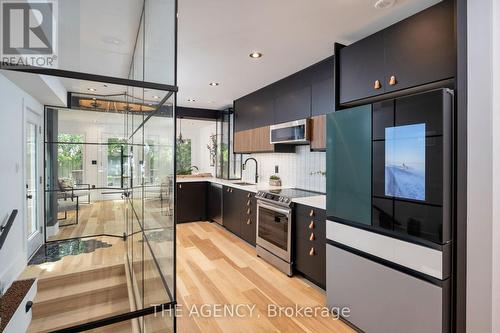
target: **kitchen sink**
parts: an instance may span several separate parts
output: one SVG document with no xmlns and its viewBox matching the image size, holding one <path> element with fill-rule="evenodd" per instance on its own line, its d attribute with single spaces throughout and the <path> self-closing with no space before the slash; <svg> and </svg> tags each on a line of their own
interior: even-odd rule
<svg viewBox="0 0 500 333">
<path fill-rule="evenodd" d="M 255 185 L 256 184 L 245 182 L 236 182 L 232 184 L 236 185 L 247 186 L 251 185 Z"/>
</svg>

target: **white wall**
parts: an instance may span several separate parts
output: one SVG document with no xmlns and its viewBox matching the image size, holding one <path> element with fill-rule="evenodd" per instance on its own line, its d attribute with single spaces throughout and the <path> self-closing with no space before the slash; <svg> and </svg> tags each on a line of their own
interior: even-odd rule
<svg viewBox="0 0 500 333">
<path fill-rule="evenodd" d="M 28 107 L 43 116 L 43 106 L 29 95 L 23 91 L 6 78 L 0 73 L 0 183 L 0 224 L 4 224 L 13 209 L 18 209 L 19 213 L 8 235 L 4 246 L 0 251 L 0 283 L 3 288 L 7 287 L 25 268 L 27 261 L 27 249 L 25 214 L 24 209 L 25 200 L 23 166 L 23 155 L 24 139 L 23 135 L 24 117 L 24 108 Z"/>
<path fill-rule="evenodd" d="M 191 139 L 191 159 L 192 165 L 197 166 L 201 173 L 210 173 L 215 176 L 215 166 L 210 166 L 210 153 L 207 147 L 211 135 L 216 134 L 216 121 L 207 121 L 184 119 L 177 119 L 177 138 L 180 130 L 184 139 Z"/>
<path fill-rule="evenodd" d="M 499 59 L 499 18 L 499 4 L 497 0 L 468 1 L 468 162 L 468 177 L 467 248 L 467 332 L 500 332 L 499 318 L 500 308 L 500 233 L 500 188 L 499 183 L 500 161 L 499 156 L 500 146 Z"/>
<path fill-rule="evenodd" d="M 259 182 L 268 182 L 270 176 L 275 174 L 275 166 L 278 165 L 279 169 L 278 174 L 282 181 L 282 185 L 286 187 L 295 187 L 307 190 L 321 192 L 326 192 L 326 176 L 317 173 L 326 171 L 326 152 L 311 152 L 308 145 L 296 146 L 295 153 L 268 153 L 245 155 L 243 157 L 243 161 L 250 156 L 255 158 L 258 162 L 258 166 Z M 243 171 L 243 180 L 254 183 L 255 175 L 255 165 L 253 161 L 249 161 L 246 170 Z"/>
</svg>

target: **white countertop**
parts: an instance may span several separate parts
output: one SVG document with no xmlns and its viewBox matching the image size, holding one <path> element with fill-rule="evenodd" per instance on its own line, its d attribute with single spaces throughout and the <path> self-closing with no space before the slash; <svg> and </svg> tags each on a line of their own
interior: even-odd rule
<svg viewBox="0 0 500 333">
<path fill-rule="evenodd" d="M 256 193 L 261 190 L 263 191 L 268 190 L 278 190 L 286 187 L 271 186 L 271 185 L 264 183 L 259 183 L 255 185 L 238 185 L 234 183 L 242 182 L 240 180 L 229 180 L 221 179 L 213 177 L 177 177 L 177 183 L 198 182 L 209 182 L 222 185 L 228 186 L 239 189 L 251 192 Z M 299 198 L 293 198 L 292 202 L 309 206 L 320 209 L 326 209 L 326 195 L 318 195 L 316 196 L 307 197 Z"/>
</svg>

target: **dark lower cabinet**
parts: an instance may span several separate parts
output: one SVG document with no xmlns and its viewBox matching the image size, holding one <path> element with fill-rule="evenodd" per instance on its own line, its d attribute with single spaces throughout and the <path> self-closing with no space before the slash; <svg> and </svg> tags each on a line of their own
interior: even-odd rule
<svg viewBox="0 0 500 333">
<path fill-rule="evenodd" d="M 302 205 L 296 205 L 295 234 L 295 270 L 301 273 L 319 286 L 324 289 L 326 284 L 326 231 L 325 211 L 315 208 Z"/>
<path fill-rule="evenodd" d="M 187 183 L 177 183 L 176 192 L 177 197 L 176 200 L 176 223 L 180 223 L 198 221 L 202 221 L 207 219 L 207 192 L 208 182 L 194 182 L 190 183 L 186 182 Z"/>
<path fill-rule="evenodd" d="M 213 221 L 218 223 L 222 223 L 222 185 L 216 184 L 211 182 L 208 186 L 208 196 L 207 200 L 208 204 L 207 211 L 207 216 L 208 220 Z"/>
<path fill-rule="evenodd" d="M 241 209 L 242 209 L 240 200 L 238 200 L 238 196 L 239 192 L 233 188 L 225 186 L 223 188 L 223 224 L 225 228 L 237 235 L 240 235 L 241 231 L 241 220 L 240 222 Z"/>
<path fill-rule="evenodd" d="M 256 205 L 254 195 L 253 193 L 225 186 L 223 188 L 223 221 L 224 227 L 249 243 L 255 246 L 256 238 L 256 222 L 255 215 Z"/>
</svg>

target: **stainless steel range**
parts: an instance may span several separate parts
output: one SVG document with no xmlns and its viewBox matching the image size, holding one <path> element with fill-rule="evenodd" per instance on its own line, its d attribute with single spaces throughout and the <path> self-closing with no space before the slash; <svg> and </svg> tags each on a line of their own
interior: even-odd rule
<svg viewBox="0 0 500 333">
<path fill-rule="evenodd" d="M 289 276 L 293 274 L 292 269 L 293 259 L 292 261 L 293 219 L 293 198 L 304 197 L 319 195 L 319 193 L 292 188 L 287 189 L 264 191 L 260 191 L 256 194 L 257 202 L 257 255 L 270 263 L 285 273 Z"/>
</svg>

